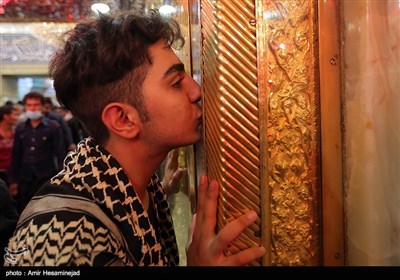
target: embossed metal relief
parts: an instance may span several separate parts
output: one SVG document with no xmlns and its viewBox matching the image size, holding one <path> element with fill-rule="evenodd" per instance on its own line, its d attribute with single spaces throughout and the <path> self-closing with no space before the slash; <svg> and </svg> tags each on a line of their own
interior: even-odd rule
<svg viewBox="0 0 400 280">
<path fill-rule="evenodd" d="M 268 173 L 268 184 L 270 189 L 272 252 L 271 263 L 278 265 L 320 265 L 320 228 L 319 201 L 320 195 L 318 173 L 317 169 L 319 156 L 318 140 L 318 88 L 316 39 L 317 34 L 316 21 L 316 1 L 287 1 L 265 1 L 263 8 L 264 18 L 266 22 L 266 34 L 264 39 L 266 43 L 267 83 L 268 90 L 267 107 Z"/>
<path fill-rule="evenodd" d="M 316 0 L 286 1 L 261 0 L 245 1 L 215 0 L 202 2 L 201 14 L 203 41 L 203 79 L 205 122 L 205 148 L 207 172 L 221 184 L 218 218 L 218 228 L 250 209 L 256 210 L 262 217 L 234 241 L 230 253 L 257 244 L 263 244 L 267 249 L 266 257 L 251 265 L 321 265 L 319 198 L 320 199 L 318 162 L 319 158 L 318 97 L 318 69 L 316 41 L 317 32 L 316 21 Z"/>
<path fill-rule="evenodd" d="M 220 1 L 202 1 L 202 31 L 204 39 L 203 52 L 203 74 L 204 104 L 206 113 L 205 122 L 205 144 L 207 168 L 210 177 L 219 181 L 221 188 L 219 200 L 218 227 L 220 228 L 229 221 L 252 209 L 260 213 L 259 164 L 259 124 L 258 115 L 256 41 L 255 26 L 250 24 L 254 18 L 255 7 L 253 1 Z M 234 241 L 229 251 L 234 253 L 241 249 L 260 243 L 260 218 Z M 251 265 L 259 265 L 258 261 Z"/>
</svg>

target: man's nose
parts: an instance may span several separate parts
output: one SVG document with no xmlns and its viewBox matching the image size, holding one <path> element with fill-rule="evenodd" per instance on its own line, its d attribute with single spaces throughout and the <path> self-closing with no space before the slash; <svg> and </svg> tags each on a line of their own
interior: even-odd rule
<svg viewBox="0 0 400 280">
<path fill-rule="evenodd" d="M 191 87 L 188 93 L 188 97 L 191 103 L 197 103 L 201 101 L 201 88 L 197 82 L 193 79 L 191 77 L 192 83 Z"/>
</svg>

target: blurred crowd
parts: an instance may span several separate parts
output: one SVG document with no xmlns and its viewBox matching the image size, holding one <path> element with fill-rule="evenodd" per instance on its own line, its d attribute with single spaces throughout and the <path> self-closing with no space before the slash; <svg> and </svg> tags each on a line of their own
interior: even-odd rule
<svg viewBox="0 0 400 280">
<path fill-rule="evenodd" d="M 0 108 L 0 207 L 0 230 L 1 240 L 8 240 L 14 229 L 19 216 L 29 201 L 41 185 L 55 175 L 61 170 L 65 156 L 70 151 L 74 150 L 77 144 L 87 136 L 85 130 L 79 121 L 67 109 L 54 105 L 51 98 L 45 97 L 40 93 L 32 91 L 26 94 L 22 100 L 16 103 L 7 101 Z M 4 248 L 6 244 L 0 244 L 0 248 Z"/>
</svg>

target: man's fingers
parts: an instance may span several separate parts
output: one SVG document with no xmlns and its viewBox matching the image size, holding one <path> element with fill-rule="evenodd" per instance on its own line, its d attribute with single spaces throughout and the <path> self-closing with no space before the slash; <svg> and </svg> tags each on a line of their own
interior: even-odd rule
<svg viewBox="0 0 400 280">
<path fill-rule="evenodd" d="M 183 175 L 186 171 L 188 169 L 184 168 L 178 168 L 174 173 L 172 177 L 172 181 L 174 181 L 171 183 L 179 183 L 179 182 L 183 176 Z"/>
<path fill-rule="evenodd" d="M 197 219 L 198 223 L 202 227 L 197 227 L 201 238 L 214 238 L 217 219 L 218 196 L 219 192 L 219 185 L 217 181 L 213 180 L 209 183 L 208 177 L 205 175 L 201 175 L 200 182 L 198 190 L 197 212 Z"/>
<path fill-rule="evenodd" d="M 180 188 L 180 181 L 184 173 L 185 171 L 186 173 L 186 168 L 178 168 L 174 173 L 172 176 L 172 177 L 168 183 L 167 181 L 168 189 L 168 194 L 173 194 L 179 192 Z"/>
<path fill-rule="evenodd" d="M 218 233 L 216 237 L 215 243 L 216 245 L 215 249 L 217 254 L 218 254 L 224 251 L 232 241 L 236 239 L 239 235 L 242 232 L 257 219 L 258 216 L 256 212 L 252 210 L 246 213 L 224 226 Z"/>
<path fill-rule="evenodd" d="M 188 238 L 186 250 L 186 252 L 191 243 L 193 238 L 193 234 L 195 230 L 196 220 L 196 216 L 197 216 L 195 213 L 192 217 L 192 221 L 189 227 L 188 234 Z"/>
<path fill-rule="evenodd" d="M 201 175 L 200 182 L 198 190 L 198 197 L 196 213 L 197 215 L 196 220 L 196 227 L 197 229 L 194 234 L 197 241 L 199 239 L 206 239 L 215 237 L 216 217 L 216 213 L 218 190 L 218 183 L 214 182 L 210 184 L 207 175 Z M 210 212 L 214 212 L 214 217 L 211 217 Z"/>
<path fill-rule="evenodd" d="M 179 148 L 173 150 L 168 153 L 167 162 L 168 167 L 171 169 L 176 169 L 178 166 L 178 160 L 179 152 Z"/>
<path fill-rule="evenodd" d="M 224 252 L 232 241 L 236 239 L 238 235 L 242 232 L 258 218 L 256 211 L 250 211 L 236 219 L 226 225 L 216 234 L 215 230 L 217 222 L 217 209 L 218 203 L 219 185 L 217 181 L 213 180 L 210 183 L 206 175 L 201 175 L 198 191 L 198 197 L 196 214 L 193 218 L 189 231 L 189 236 L 187 246 L 188 265 L 244 265 L 264 255 L 266 250 L 262 247 L 252 247 L 227 257 Z"/>
<path fill-rule="evenodd" d="M 18 193 L 18 185 L 16 184 L 11 184 L 9 187 L 9 191 L 12 196 L 16 196 Z"/>
<path fill-rule="evenodd" d="M 255 246 L 242 251 L 234 255 L 228 257 L 229 263 L 226 265 L 235 266 L 240 266 L 245 265 L 265 255 L 266 251 L 265 248 L 261 246 L 262 247 Z"/>
<path fill-rule="evenodd" d="M 206 194 L 206 200 L 204 204 L 204 210 L 202 214 L 204 219 L 208 226 L 207 230 L 209 231 L 204 234 L 208 234 L 207 237 L 214 237 L 215 235 L 215 230 L 217 222 L 217 211 L 218 203 L 219 185 L 217 181 L 216 180 L 212 180 L 208 185 L 207 191 Z"/>
</svg>

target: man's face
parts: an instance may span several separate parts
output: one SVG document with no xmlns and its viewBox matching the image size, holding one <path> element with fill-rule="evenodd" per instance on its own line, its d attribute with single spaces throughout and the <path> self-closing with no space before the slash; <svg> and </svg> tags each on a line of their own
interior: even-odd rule
<svg viewBox="0 0 400 280">
<path fill-rule="evenodd" d="M 20 114 L 19 114 L 18 110 L 12 110 L 9 116 L 7 116 L 7 122 L 11 125 L 15 125 L 17 122 Z"/>
<path fill-rule="evenodd" d="M 33 99 L 29 99 L 25 100 L 25 111 L 42 111 L 43 107 L 43 105 L 40 100 L 41 99 L 31 98 Z"/>
<path fill-rule="evenodd" d="M 149 54 L 152 59 L 152 63 L 149 68 L 143 84 L 143 93 L 145 106 L 150 120 L 144 123 L 141 137 L 146 137 L 148 142 L 153 145 L 151 148 L 159 148 L 167 150 L 182 146 L 193 144 L 201 139 L 201 129 L 202 113 L 201 108 L 198 103 L 201 98 L 200 86 L 185 72 L 184 67 L 181 61 L 176 55 L 171 48 L 167 47 L 165 42 L 161 40 L 157 43 L 149 48 Z"/>
<path fill-rule="evenodd" d="M 44 114 L 48 114 L 51 110 L 51 104 L 47 103 L 46 102 L 43 106 L 43 109 L 42 110 Z"/>
</svg>

